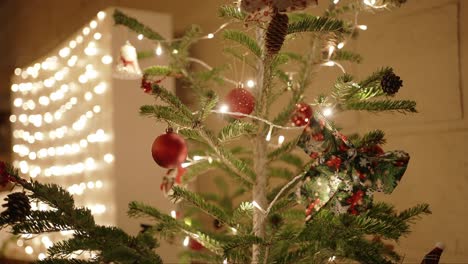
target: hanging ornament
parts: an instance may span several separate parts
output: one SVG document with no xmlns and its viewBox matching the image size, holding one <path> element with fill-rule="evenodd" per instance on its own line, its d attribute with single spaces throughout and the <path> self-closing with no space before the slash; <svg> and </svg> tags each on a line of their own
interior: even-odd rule
<svg viewBox="0 0 468 264">
<path fill-rule="evenodd" d="M 152 82 L 148 79 L 146 75 L 144 75 L 141 81 L 141 87 L 145 93 L 151 93 L 152 89 Z"/>
<path fill-rule="evenodd" d="M 120 58 L 115 70 L 114 77 L 121 79 L 131 80 L 138 79 L 142 77 L 142 73 L 138 63 L 137 56 L 137 52 L 134 46 L 127 40 L 126 44 L 121 47 L 120 54 Z"/>
<path fill-rule="evenodd" d="M 310 121 L 312 117 L 313 111 L 311 107 L 307 104 L 303 102 L 296 104 L 296 108 L 293 113 L 291 119 L 293 125 L 298 126 L 303 126 L 307 125 Z"/>
<path fill-rule="evenodd" d="M 26 220 L 27 216 L 29 216 L 31 212 L 31 207 L 29 199 L 24 193 L 20 192 L 16 192 L 8 195 L 5 199 L 6 203 L 1 206 L 7 208 L 4 212 L 0 213 L 3 217 L 7 217 L 10 221 L 17 222 Z"/>
<path fill-rule="evenodd" d="M 160 185 L 160 189 L 166 197 L 172 195 L 173 190 L 171 189 L 175 186 L 178 186 L 182 184 L 182 177 L 183 175 L 186 171 L 186 169 L 180 166 L 176 169 L 170 169 L 167 171 L 165 176 L 163 177 L 162 182 Z"/>
<path fill-rule="evenodd" d="M 177 134 L 173 132 L 172 128 L 168 128 L 165 134 L 158 136 L 155 140 L 152 146 L 152 155 L 155 162 L 160 166 L 164 168 L 175 168 L 185 161 L 187 154 L 187 147 L 185 141 L 182 137 Z"/>
<path fill-rule="evenodd" d="M 382 77 L 381 84 L 382 88 L 384 92 L 388 95 L 392 95 L 396 94 L 403 85 L 403 81 L 401 80 L 399 76 L 392 72 L 388 72 Z"/>
<path fill-rule="evenodd" d="M 247 90 L 243 88 L 235 88 L 229 92 L 226 98 L 227 105 L 229 106 L 229 111 L 232 112 L 236 112 L 248 115 L 253 112 L 253 111 L 255 107 L 255 99 L 253 95 Z M 233 115 L 233 117 L 238 118 L 243 118 L 244 116 L 237 115 Z"/>
<path fill-rule="evenodd" d="M 444 244 L 439 242 L 438 242 L 435 247 L 436 248 L 432 249 L 428 254 L 427 253 L 421 263 L 422 264 L 438 264 L 442 253 L 445 248 Z"/>
<path fill-rule="evenodd" d="M 202 244 L 195 240 L 191 238 L 190 238 L 189 242 L 189 246 L 192 250 L 199 251 L 205 248 L 204 247 Z"/>
</svg>

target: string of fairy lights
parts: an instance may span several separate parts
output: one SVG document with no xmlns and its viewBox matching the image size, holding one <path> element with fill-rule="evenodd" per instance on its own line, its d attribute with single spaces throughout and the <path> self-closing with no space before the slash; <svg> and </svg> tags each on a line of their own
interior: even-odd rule
<svg viewBox="0 0 468 264">
<path fill-rule="evenodd" d="M 108 117 L 106 111 L 112 110 L 108 107 L 109 102 L 106 96 L 111 75 L 112 57 L 109 42 L 110 38 L 102 32 L 107 14 L 101 10 L 74 38 L 70 40 L 54 54 L 26 68 L 15 68 L 11 87 L 13 107 L 10 119 L 13 130 L 13 140 L 14 166 L 19 168 L 23 174 L 60 184 L 73 195 L 79 204 L 88 207 L 98 222 L 105 224 L 114 224 L 113 214 L 109 210 L 109 205 L 113 204 L 111 190 L 107 183 L 114 159 L 111 142 L 112 138 L 112 127 L 106 122 L 100 122 Z M 54 241 L 73 235 L 73 230 L 40 236 L 24 235 L 16 241 L 17 246 L 23 249 L 25 254 L 40 260 L 46 258 L 46 250 L 52 246 Z M 32 202 L 32 210 L 46 211 L 51 209 L 48 205 L 40 202 Z"/>
</svg>

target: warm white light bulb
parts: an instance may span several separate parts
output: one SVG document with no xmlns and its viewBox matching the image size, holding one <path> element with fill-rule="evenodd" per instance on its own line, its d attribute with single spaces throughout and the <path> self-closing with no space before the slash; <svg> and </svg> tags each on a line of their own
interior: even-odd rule
<svg viewBox="0 0 468 264">
<path fill-rule="evenodd" d="M 97 27 L 97 22 L 94 20 L 92 20 L 89 25 L 90 25 L 91 28 L 94 29 Z"/>
<path fill-rule="evenodd" d="M 104 64 L 108 64 L 112 63 L 113 59 L 112 56 L 108 55 L 104 55 L 101 59 L 101 62 Z"/>
<path fill-rule="evenodd" d="M 155 50 L 155 54 L 158 56 L 161 56 L 163 52 L 162 48 L 159 44 Z"/>
<path fill-rule="evenodd" d="M 144 36 L 141 34 L 140 34 L 137 36 L 138 40 L 143 40 Z"/>
<path fill-rule="evenodd" d="M 25 253 L 29 255 L 33 254 L 34 252 L 33 248 L 31 246 L 27 246 L 25 249 Z"/>
<path fill-rule="evenodd" d="M 170 212 L 172 218 L 176 219 L 177 215 L 176 211 L 174 210 L 172 210 L 171 213 Z"/>
<path fill-rule="evenodd" d="M 186 236 L 183 241 L 183 246 L 186 247 L 189 245 L 190 238 L 188 237 L 190 236 Z"/>
<path fill-rule="evenodd" d="M 90 28 L 89 27 L 85 27 L 85 29 L 84 27 L 82 31 L 83 35 L 86 35 L 84 36 L 88 35 L 90 32 Z"/>
<path fill-rule="evenodd" d="M 98 32 L 96 32 L 93 36 L 94 39 L 96 40 L 100 40 L 102 38 L 102 34 Z"/>
<path fill-rule="evenodd" d="M 335 4 L 338 4 L 340 0 L 333 0 L 334 5 Z"/>
<path fill-rule="evenodd" d="M 22 71 L 21 68 L 15 68 L 14 73 L 14 74 L 18 76 L 21 75 Z"/>
<path fill-rule="evenodd" d="M 282 145 L 285 140 L 285 137 L 282 135 L 281 134 L 278 138 L 278 144 L 281 145 Z"/>
<path fill-rule="evenodd" d="M 364 31 L 368 29 L 367 25 L 358 25 L 357 27 L 362 30 Z"/>
<path fill-rule="evenodd" d="M 338 44 L 337 47 L 338 49 L 342 49 L 344 47 L 345 43 L 343 42 L 342 42 Z"/>
<path fill-rule="evenodd" d="M 208 39 L 213 39 L 214 38 L 214 34 L 213 33 L 209 33 L 207 36 Z"/>
<path fill-rule="evenodd" d="M 112 163 L 114 160 L 114 156 L 112 154 L 108 153 L 109 154 L 105 154 L 104 157 L 104 161 L 107 163 Z"/>
<path fill-rule="evenodd" d="M 323 115 L 326 117 L 328 117 L 332 115 L 333 114 L 333 110 L 329 107 L 325 108 L 323 111 Z"/>
<path fill-rule="evenodd" d="M 247 87 L 252 88 L 256 85 L 255 84 L 254 80 L 248 80 L 246 83 Z"/>
<path fill-rule="evenodd" d="M 99 11 L 97 14 L 97 18 L 100 20 L 102 20 L 106 17 L 106 13 L 103 11 Z"/>
<path fill-rule="evenodd" d="M 224 104 L 220 106 L 219 110 L 221 113 L 225 113 L 229 111 L 229 106 L 225 104 Z"/>
<path fill-rule="evenodd" d="M 68 56 L 70 53 L 70 48 L 66 47 L 62 49 L 59 52 L 59 56 L 63 58 Z"/>
<path fill-rule="evenodd" d="M 335 65 L 335 62 L 333 61 L 328 61 L 322 64 L 322 65 L 331 67 Z"/>
</svg>

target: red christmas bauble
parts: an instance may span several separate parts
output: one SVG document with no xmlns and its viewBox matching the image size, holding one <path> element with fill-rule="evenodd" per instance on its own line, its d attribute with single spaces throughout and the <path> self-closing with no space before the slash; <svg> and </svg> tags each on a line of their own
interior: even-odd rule
<svg viewBox="0 0 468 264">
<path fill-rule="evenodd" d="M 190 237 L 189 246 L 192 250 L 198 251 L 203 249 L 205 247 L 202 244 L 195 240 L 191 238 Z"/>
<path fill-rule="evenodd" d="M 292 123 L 296 126 L 303 126 L 307 125 L 312 117 L 313 111 L 311 107 L 307 104 L 303 102 L 301 103 L 296 104 L 296 108 L 293 113 L 291 119 Z"/>
<path fill-rule="evenodd" d="M 185 141 L 182 137 L 177 134 L 172 132 L 172 130 L 168 130 L 166 134 L 161 135 L 157 137 L 153 143 L 152 148 L 152 155 L 155 162 L 160 166 L 164 168 L 175 168 L 185 161 L 187 154 L 187 147 Z"/>
<path fill-rule="evenodd" d="M 255 99 L 253 95 L 247 90 L 243 88 L 235 88 L 229 92 L 226 98 L 226 101 L 229 107 L 229 111 L 232 112 L 237 112 L 245 114 L 249 114 L 253 112 L 255 105 Z M 243 118 L 244 116 L 235 115 L 232 117 L 239 118 Z"/>
</svg>

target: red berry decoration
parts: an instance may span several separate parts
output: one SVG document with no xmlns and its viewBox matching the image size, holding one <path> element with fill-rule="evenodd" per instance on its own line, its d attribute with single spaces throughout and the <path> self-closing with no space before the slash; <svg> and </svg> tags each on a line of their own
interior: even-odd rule
<svg viewBox="0 0 468 264">
<path fill-rule="evenodd" d="M 166 133 L 157 137 L 154 142 L 152 146 L 152 155 L 155 162 L 160 166 L 164 168 L 175 168 L 185 161 L 187 154 L 187 147 L 185 141 L 182 137 L 175 133 L 169 128 Z"/>
<path fill-rule="evenodd" d="M 237 112 L 242 113 L 247 115 L 253 112 L 255 105 L 255 99 L 253 95 L 247 90 L 243 88 L 235 88 L 229 92 L 226 98 L 226 101 L 229 107 L 229 111 L 232 112 Z M 235 115 L 232 117 L 239 118 L 243 118 L 244 116 Z"/>
<path fill-rule="evenodd" d="M 307 125 L 310 121 L 312 117 L 313 111 L 311 107 L 307 104 L 303 102 L 296 104 L 296 108 L 293 113 L 291 119 L 292 123 L 296 126 L 303 126 Z"/>
</svg>

